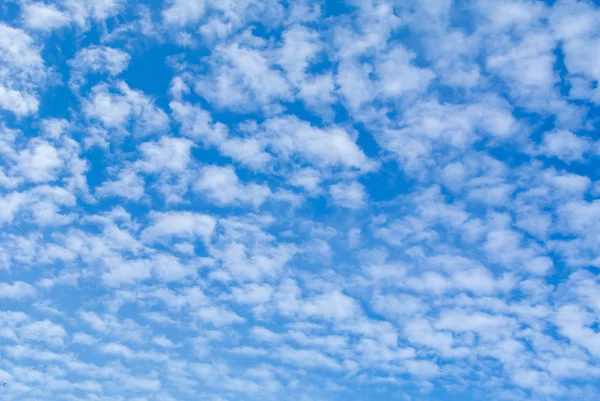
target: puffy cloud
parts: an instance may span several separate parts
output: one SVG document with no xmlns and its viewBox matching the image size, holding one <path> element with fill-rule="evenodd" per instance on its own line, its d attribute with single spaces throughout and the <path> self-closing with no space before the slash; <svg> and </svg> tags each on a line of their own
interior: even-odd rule
<svg viewBox="0 0 600 401">
<path fill-rule="evenodd" d="M 267 186 L 255 184 L 245 184 L 241 183 L 233 168 L 229 167 L 209 166 L 205 166 L 202 170 L 197 181 L 194 186 L 195 190 L 202 194 L 204 194 L 212 201 L 220 205 L 230 205 L 234 204 L 247 203 L 257 207 L 261 205 L 272 193 Z"/>
<path fill-rule="evenodd" d="M 193 239 L 198 237 L 203 240 L 208 240 L 212 234 L 216 224 L 215 219 L 205 214 L 188 212 L 187 211 L 177 212 L 157 212 L 150 215 L 152 223 L 142 232 L 142 240 L 151 242 L 161 240 L 168 240 L 172 238 L 186 238 Z"/>
<path fill-rule="evenodd" d="M 112 87 L 102 84 L 94 86 L 88 98 L 83 105 L 83 111 L 88 119 L 100 122 L 104 128 L 116 130 L 121 133 L 126 133 L 131 128 L 134 134 L 142 136 L 167 130 L 169 125 L 169 119 L 165 112 L 154 105 L 153 101 L 141 92 L 130 89 L 126 83 L 121 81 L 117 83 L 115 88 L 116 92 L 111 91 Z"/>
<path fill-rule="evenodd" d="M 296 154 L 319 166 L 328 167 L 342 166 L 348 168 L 355 168 L 359 170 L 368 171 L 376 167 L 376 163 L 370 160 L 355 142 L 351 135 L 342 128 L 333 126 L 321 129 L 294 117 L 286 117 L 267 120 L 263 125 L 264 133 L 261 137 L 268 146 L 283 158 L 288 158 Z"/>
<path fill-rule="evenodd" d="M 541 152 L 550 157 L 555 157 L 566 162 L 580 161 L 585 153 L 589 151 L 591 147 L 591 141 L 585 138 L 578 137 L 571 132 L 563 130 L 559 130 L 557 131 L 549 132 L 544 135 L 541 147 Z"/>
<path fill-rule="evenodd" d="M 431 100 L 420 102 L 404 111 L 399 127 L 382 130 L 375 135 L 381 146 L 393 153 L 406 169 L 418 171 L 423 165 L 427 163 L 432 154 L 442 154 L 449 151 L 460 151 L 468 148 L 484 138 L 501 141 L 507 140 L 519 131 L 519 124 L 512 115 L 510 108 L 505 102 L 497 98 L 492 97 L 475 104 L 441 104 L 436 100 Z"/>
<path fill-rule="evenodd" d="M 70 23 L 70 17 L 52 5 L 48 5 L 43 3 L 26 3 L 23 8 L 22 11 L 24 22 L 29 29 L 43 31 L 51 31 L 62 27 Z"/>
<path fill-rule="evenodd" d="M 219 108 L 231 108 L 245 110 L 253 110 L 258 107 L 269 108 L 274 107 L 270 103 L 274 101 L 285 100 L 291 97 L 289 84 L 280 71 L 271 66 L 268 59 L 258 50 L 241 46 L 237 43 L 227 46 L 219 46 L 210 58 L 208 62 L 212 70 L 211 74 L 197 77 L 195 90 L 209 101 Z"/>
<path fill-rule="evenodd" d="M 381 89 L 383 96 L 393 97 L 402 95 L 413 92 L 421 92 L 425 91 L 428 85 L 435 75 L 431 70 L 419 68 L 411 64 L 416 55 L 407 51 L 403 46 L 396 46 L 378 60 L 378 64 L 376 70 L 380 78 Z"/>
<path fill-rule="evenodd" d="M 181 26 L 198 21 L 204 14 L 206 5 L 204 0 L 174 0 L 168 7 L 161 12 L 165 23 L 175 25 Z"/>
<path fill-rule="evenodd" d="M 278 64 L 282 66 L 286 71 L 288 76 L 292 82 L 298 82 L 303 80 L 305 72 L 311 62 L 322 48 L 322 45 L 319 40 L 318 34 L 301 25 L 291 25 L 283 34 L 283 44 L 278 53 Z"/>
<path fill-rule="evenodd" d="M 33 222 L 39 225 L 58 225 L 65 224 L 71 221 L 73 217 L 66 214 L 61 214 L 61 209 L 68 207 L 72 207 L 76 202 L 75 196 L 69 191 L 63 188 L 44 185 L 40 185 L 24 192 L 12 192 L 7 195 L 0 198 L 0 223 L 7 222 L 12 222 L 15 218 L 20 215 Z"/>
<path fill-rule="evenodd" d="M 322 180 L 322 176 L 320 172 L 312 168 L 304 168 L 295 172 L 290 178 L 290 184 L 302 188 L 308 192 L 313 193 L 318 192 L 320 184 Z"/>
<path fill-rule="evenodd" d="M 179 172 L 185 169 L 190 162 L 190 151 L 193 145 L 191 141 L 181 138 L 174 138 L 163 136 L 156 142 L 146 142 L 140 145 L 141 160 L 138 165 L 141 170 L 154 173 L 159 172 Z"/>
<path fill-rule="evenodd" d="M 38 112 L 39 102 L 36 86 L 43 85 L 47 75 L 39 47 L 35 45 L 32 37 L 22 30 L 0 22 L 0 107 L 13 113 L 18 116 L 23 116 Z"/>
<path fill-rule="evenodd" d="M 53 345 L 63 345 L 63 341 L 67 334 L 63 327 L 48 320 L 43 320 L 30 323 L 20 328 L 20 334 L 24 339 L 38 341 L 43 341 Z"/>
<path fill-rule="evenodd" d="M 261 167 L 271 160 L 271 156 L 265 152 L 264 147 L 257 138 L 237 137 L 230 136 L 227 127 L 222 124 L 218 123 L 213 124 L 212 117 L 209 113 L 198 106 L 173 100 L 170 105 L 175 120 L 181 124 L 181 130 L 184 135 L 195 140 L 201 140 L 207 145 L 216 147 L 224 155 L 232 158 L 235 160 L 253 167 Z"/>
<path fill-rule="evenodd" d="M 71 76 L 70 81 L 71 85 L 77 88 L 85 83 L 86 75 L 92 73 L 101 73 L 105 72 L 112 76 L 115 76 L 126 70 L 131 58 L 129 54 L 120 50 L 105 46 L 98 46 L 92 45 L 77 52 L 74 58 L 68 62 L 71 67 Z"/>
<path fill-rule="evenodd" d="M 348 184 L 342 183 L 335 184 L 330 187 L 330 192 L 333 202 L 337 205 L 351 209 L 360 209 L 366 205 L 366 195 L 364 186 L 356 182 L 353 182 Z"/>
<path fill-rule="evenodd" d="M 20 116 L 31 114 L 37 112 L 39 106 L 39 102 L 35 95 L 18 91 L 14 89 L 8 88 L 0 84 L 0 106 L 4 109 L 11 111 Z"/>
<path fill-rule="evenodd" d="M 145 195 L 145 183 L 143 179 L 133 171 L 129 170 L 123 170 L 115 180 L 103 182 L 96 190 L 96 194 L 103 197 L 108 196 L 121 197 L 130 200 L 139 200 Z"/>
<path fill-rule="evenodd" d="M 7 299 L 16 299 L 27 298 L 35 296 L 36 292 L 35 288 L 29 284 L 21 281 L 17 281 L 11 284 L 4 282 L 0 284 L 0 297 Z"/>
</svg>

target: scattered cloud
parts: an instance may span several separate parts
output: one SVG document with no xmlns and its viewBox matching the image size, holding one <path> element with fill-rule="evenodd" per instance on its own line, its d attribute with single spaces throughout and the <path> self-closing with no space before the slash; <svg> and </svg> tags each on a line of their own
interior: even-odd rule
<svg viewBox="0 0 600 401">
<path fill-rule="evenodd" d="M 170 0 L 137 3 L 127 0 L 26 1 L 7 3 L 0 18 L 0 377 L 2 396 L 9 400 L 59 399 L 165 401 L 189 399 L 191 394 L 202 400 L 338 400 L 347 398 L 421 400 L 599 400 L 600 318 L 600 193 L 598 123 L 600 64 L 600 8 L 593 1 L 392 1 Z"/>
</svg>

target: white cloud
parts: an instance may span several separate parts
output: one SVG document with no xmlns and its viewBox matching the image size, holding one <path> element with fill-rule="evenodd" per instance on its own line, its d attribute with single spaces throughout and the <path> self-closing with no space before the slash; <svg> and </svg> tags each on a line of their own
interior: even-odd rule
<svg viewBox="0 0 600 401">
<path fill-rule="evenodd" d="M 566 1 L 555 5 L 552 9 L 550 15 L 550 25 L 558 40 L 562 40 L 562 49 L 564 53 L 564 63 L 571 76 L 571 84 L 570 95 L 576 98 L 590 100 L 596 103 L 600 102 L 600 90 L 597 85 L 593 89 L 593 83 L 600 81 L 600 70 L 597 65 L 600 54 L 598 46 L 597 28 L 595 22 L 600 15 L 598 8 L 584 2 L 570 2 Z"/>
<path fill-rule="evenodd" d="M 70 17 L 52 5 L 41 3 L 26 3 L 22 9 L 22 15 L 26 27 L 33 30 L 46 31 L 50 31 L 58 29 L 70 23 Z"/>
<path fill-rule="evenodd" d="M 153 173 L 162 172 L 181 172 L 187 167 L 191 160 L 190 153 L 193 143 L 189 140 L 182 138 L 176 138 L 163 136 L 156 142 L 148 142 L 144 143 L 139 146 L 142 155 L 142 159 L 138 163 L 139 168 L 144 171 Z"/>
<path fill-rule="evenodd" d="M 309 193 L 313 194 L 318 192 L 320 188 L 320 184 L 322 180 L 321 173 L 317 170 L 310 168 L 304 168 L 295 172 L 290 178 L 290 184 L 302 188 Z"/>
<path fill-rule="evenodd" d="M 29 190 L 22 192 L 13 192 L 4 197 L 0 197 L 0 222 L 11 222 L 18 215 L 22 213 L 29 217 L 29 220 L 40 225 L 55 225 L 65 224 L 72 221 L 72 216 L 61 214 L 61 208 L 66 207 L 72 207 L 76 202 L 75 196 L 70 192 L 60 187 L 55 187 L 44 185 L 40 185 Z"/>
<path fill-rule="evenodd" d="M 376 163 L 368 159 L 350 134 L 343 129 L 335 126 L 322 129 L 311 125 L 307 122 L 300 120 L 295 117 L 285 117 L 268 120 L 262 125 L 264 132 L 261 136 L 261 140 L 284 160 L 296 154 L 305 158 L 319 167 L 329 167 L 342 166 L 348 168 L 354 168 L 364 171 L 369 171 L 376 167 Z"/>
<path fill-rule="evenodd" d="M 216 225 L 215 219 L 205 214 L 184 211 L 180 212 L 165 212 L 163 213 L 155 212 L 150 215 L 152 224 L 142 232 L 142 241 L 152 242 L 162 240 L 168 240 L 172 238 L 183 238 L 194 239 L 198 237 L 205 241 L 209 240 Z"/>
<path fill-rule="evenodd" d="M 165 336 L 157 336 L 152 339 L 152 342 L 157 345 L 164 348 L 173 348 L 177 346 L 170 340 Z"/>
<path fill-rule="evenodd" d="M 364 186 L 355 181 L 348 184 L 344 183 L 333 184 L 329 189 L 330 194 L 334 203 L 339 206 L 351 209 L 359 209 L 364 207 L 367 201 L 367 197 Z"/>
<path fill-rule="evenodd" d="M 20 328 L 20 335 L 27 340 L 42 341 L 50 344 L 59 346 L 62 345 L 67 334 L 63 327 L 48 320 L 43 320 L 41 321 L 37 321 L 26 325 Z"/>
<path fill-rule="evenodd" d="M 557 324 L 561 333 L 575 343 L 583 347 L 595 356 L 600 355 L 600 334 L 596 333 L 591 327 L 593 317 L 588 313 L 576 305 L 566 305 L 558 309 L 555 318 Z"/>
<path fill-rule="evenodd" d="M 404 329 L 404 332 L 410 342 L 414 344 L 423 345 L 436 350 L 443 356 L 459 356 L 464 355 L 469 351 L 461 348 L 457 349 L 452 347 L 454 342 L 452 333 L 444 331 L 436 331 L 429 322 L 423 319 L 416 319 L 407 323 Z"/>
<path fill-rule="evenodd" d="M 77 52 L 74 58 L 68 62 L 71 67 L 71 74 L 70 83 L 73 87 L 77 88 L 85 83 L 87 74 L 94 73 L 94 74 L 106 72 L 112 76 L 116 76 L 122 72 L 127 68 L 131 58 L 129 54 L 120 50 L 105 46 L 98 46 L 92 45 Z"/>
<path fill-rule="evenodd" d="M 268 186 L 255 184 L 256 183 L 245 184 L 241 182 L 232 167 L 221 167 L 212 165 L 203 167 L 200 173 L 199 177 L 194 186 L 195 190 L 205 195 L 213 202 L 220 205 L 228 205 L 248 203 L 256 207 L 260 206 L 272 194 Z"/>
<path fill-rule="evenodd" d="M 189 276 L 193 276 L 197 267 L 192 264 L 188 265 L 182 264 L 179 259 L 169 254 L 159 254 L 154 256 L 152 262 L 154 269 L 154 271 L 159 280 L 170 282 L 179 281 L 184 279 Z"/>
<path fill-rule="evenodd" d="M 0 23 L 0 107 L 10 111 L 19 116 L 23 116 L 37 112 L 39 104 L 37 92 L 34 88 L 43 84 L 46 78 L 46 72 L 39 48 L 35 45 L 32 37 L 22 30 Z"/>
<path fill-rule="evenodd" d="M 591 146 L 591 141 L 577 136 L 571 132 L 563 130 L 558 130 L 544 134 L 544 135 L 540 149 L 543 154 L 550 157 L 556 157 L 561 160 L 567 162 L 579 161 L 582 160 L 584 154 L 590 150 Z"/>
<path fill-rule="evenodd" d="M 89 96 L 83 105 L 83 111 L 88 119 L 97 120 L 107 129 L 115 129 L 121 133 L 127 133 L 130 126 L 134 134 L 144 136 L 154 133 L 166 131 L 169 125 L 169 119 L 165 112 L 154 105 L 153 101 L 141 92 L 130 89 L 125 82 L 118 82 L 114 89 L 104 84 L 100 84 L 93 87 Z"/>
<path fill-rule="evenodd" d="M 217 307 L 213 306 L 208 306 L 206 307 L 202 307 L 195 312 L 194 311 L 194 316 L 202 322 L 211 324 L 218 327 L 238 323 L 242 323 L 245 319 L 231 311 L 224 308 Z"/>
<path fill-rule="evenodd" d="M 0 297 L 7 299 L 17 299 L 34 297 L 36 295 L 36 291 L 34 287 L 27 283 L 19 281 L 17 281 L 11 284 L 4 282 L 0 283 Z"/>
<path fill-rule="evenodd" d="M 111 287 L 118 287 L 124 285 L 135 284 L 151 277 L 151 266 L 150 261 L 143 259 L 138 259 L 128 260 L 119 256 L 108 256 L 103 258 L 103 263 L 106 267 L 106 271 L 102 275 L 102 279 L 104 283 Z"/>
<path fill-rule="evenodd" d="M 410 63 L 416 56 L 415 54 L 407 51 L 403 46 L 397 45 L 379 59 L 377 67 L 377 73 L 380 78 L 381 90 L 384 96 L 392 97 L 405 95 L 407 93 L 425 91 L 430 82 L 436 75 L 430 70 L 416 67 Z"/>
<path fill-rule="evenodd" d="M 504 101 L 495 97 L 490 97 L 473 104 L 441 104 L 436 100 L 429 100 L 420 102 L 404 111 L 399 128 L 387 129 L 376 132 L 375 136 L 382 147 L 395 154 L 404 167 L 415 173 L 430 162 L 431 155 L 444 154 L 450 151 L 463 151 L 484 138 L 489 138 L 496 141 L 506 141 L 520 131 L 519 123 L 513 116 L 509 105 Z"/>
<path fill-rule="evenodd" d="M 272 287 L 267 284 L 263 284 L 249 283 L 242 287 L 238 287 L 232 288 L 231 293 L 232 298 L 238 303 L 255 305 L 256 304 L 263 304 L 269 301 L 273 292 Z"/>
<path fill-rule="evenodd" d="M 19 171 L 27 179 L 34 182 L 43 182 L 52 181 L 56 178 L 58 169 L 64 165 L 56 148 L 44 141 L 32 141 L 29 148 L 19 153 L 16 167 Z"/>
<path fill-rule="evenodd" d="M 65 0 L 64 2 L 65 12 L 69 14 L 74 22 L 82 28 L 86 29 L 90 29 L 90 22 L 102 23 L 105 19 L 117 15 L 122 9 L 124 5 L 124 0 L 100 0 L 91 2 L 80 0 Z"/>
<path fill-rule="evenodd" d="M 315 297 L 308 301 L 304 302 L 301 308 L 301 312 L 311 316 L 316 316 L 331 319 L 337 319 L 341 320 L 349 318 L 355 315 L 360 309 L 360 308 L 354 299 L 336 290 Z"/>
<path fill-rule="evenodd" d="M 335 371 L 341 370 L 341 366 L 339 362 L 334 359 L 323 354 L 317 351 L 311 350 L 294 349 L 290 347 L 284 347 L 278 351 L 277 356 L 284 362 L 303 368 L 323 368 Z"/>
<path fill-rule="evenodd" d="M 284 68 L 290 81 L 297 84 L 306 79 L 304 75 L 306 70 L 310 64 L 315 58 L 322 47 L 317 33 L 301 25 L 293 25 L 284 31 L 282 40 L 283 44 L 278 51 L 277 63 Z"/>
<path fill-rule="evenodd" d="M 257 138 L 249 137 L 242 138 L 230 136 L 227 128 L 225 125 L 218 123 L 213 124 L 211 115 L 205 110 L 196 105 L 175 101 L 169 103 L 174 119 L 181 124 L 181 130 L 184 135 L 195 140 L 201 140 L 207 145 L 216 147 L 224 155 L 232 158 L 235 160 L 253 167 L 263 167 L 272 157 L 264 151 L 264 146 Z"/>
<path fill-rule="evenodd" d="M 118 174 L 117 180 L 107 181 L 103 182 L 96 190 L 96 194 L 103 197 L 108 196 L 121 197 L 128 200 L 140 200 L 145 194 L 145 181 L 137 175 L 134 171 L 128 170 L 124 170 Z"/>
<path fill-rule="evenodd" d="M 169 7 L 162 11 L 162 15 L 165 23 L 174 25 L 183 26 L 188 24 L 197 22 L 205 13 L 206 4 L 205 0 L 173 0 L 169 6 Z"/>
<path fill-rule="evenodd" d="M 272 244 L 265 240 L 261 241 L 259 236 L 258 244 L 246 246 L 234 237 L 230 241 L 226 241 L 222 248 L 213 250 L 211 253 L 219 260 L 228 273 L 227 279 L 243 281 L 258 281 L 263 279 L 276 277 L 283 271 L 285 266 L 292 258 L 297 251 L 295 246 L 287 244 Z"/>
<path fill-rule="evenodd" d="M 17 67 L 21 67 L 23 69 L 22 73 L 29 74 L 39 73 L 39 71 L 29 70 L 26 68 L 38 69 L 43 67 L 43 61 L 38 48 L 35 46 L 34 41 L 27 33 L 20 29 L 11 27 L 4 24 L 0 24 L 0 30 L 2 37 L 0 40 L 0 51 L 2 55 L 3 63 Z"/>
<path fill-rule="evenodd" d="M 236 44 L 232 44 L 228 46 L 218 46 L 210 57 L 208 62 L 212 70 L 211 74 L 197 77 L 195 90 L 210 102 L 220 108 L 229 108 L 245 110 L 254 110 L 258 108 L 273 108 L 272 102 L 289 99 L 291 95 L 290 87 L 287 81 L 279 71 L 271 66 L 268 59 L 263 55 L 261 51 Z"/>
<path fill-rule="evenodd" d="M 36 113 L 39 106 L 39 101 L 35 95 L 22 92 L 14 89 L 8 88 L 0 83 L 0 107 L 13 112 L 17 115 L 20 116 Z"/>
</svg>

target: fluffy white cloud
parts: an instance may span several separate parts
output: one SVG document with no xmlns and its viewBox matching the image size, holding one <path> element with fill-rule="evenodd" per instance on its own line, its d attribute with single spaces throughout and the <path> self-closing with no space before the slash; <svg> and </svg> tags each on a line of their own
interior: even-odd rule
<svg viewBox="0 0 600 401">
<path fill-rule="evenodd" d="M 192 239 L 199 238 L 203 240 L 208 240 L 212 234 L 216 224 L 215 219 L 205 214 L 186 212 L 175 212 L 153 213 L 151 216 L 152 223 L 142 232 L 142 240 L 151 242 L 161 240 L 168 240 L 172 238 L 187 238 Z"/>
<path fill-rule="evenodd" d="M 144 181 L 136 172 L 129 170 L 123 170 L 115 180 L 105 182 L 95 190 L 97 195 L 104 196 L 110 196 L 121 197 L 130 200 L 139 200 L 145 195 L 145 185 Z"/>
<path fill-rule="evenodd" d="M 190 162 L 190 151 L 193 145 L 191 141 L 181 138 L 174 138 L 163 136 L 156 142 L 148 142 L 141 144 L 139 148 L 142 154 L 141 161 L 137 164 L 141 170 L 148 172 L 157 172 L 168 171 L 175 172 L 184 170 Z"/>
<path fill-rule="evenodd" d="M 85 83 L 86 75 L 92 73 L 101 73 L 106 72 L 112 76 L 116 76 L 126 69 L 131 59 L 129 54 L 120 50 L 105 46 L 98 46 L 92 45 L 77 52 L 74 58 L 68 62 L 71 67 L 71 75 L 70 82 L 72 86 L 76 88 Z"/>
<path fill-rule="evenodd" d="M 351 209 L 360 209 L 366 205 L 367 197 L 364 186 L 356 182 L 353 182 L 348 184 L 344 183 L 333 184 L 329 189 L 333 202 L 337 205 Z"/>
<path fill-rule="evenodd" d="M 42 341 L 54 345 L 62 345 L 67 334 L 63 327 L 48 320 L 43 320 L 30 323 L 20 328 L 20 334 L 24 339 L 38 341 Z"/>
<path fill-rule="evenodd" d="M 100 84 L 93 87 L 88 99 L 84 102 L 83 111 L 87 118 L 93 121 L 99 121 L 104 128 L 117 130 L 122 133 L 131 129 L 136 135 L 145 136 L 153 133 L 167 131 L 169 124 L 169 119 L 165 112 L 154 105 L 153 101 L 141 92 L 130 89 L 126 83 L 121 81 L 117 83 L 115 88 Z"/>
<path fill-rule="evenodd" d="M 542 153 L 550 157 L 555 157 L 566 162 L 580 161 L 583 157 L 585 153 L 589 151 L 591 147 L 591 141 L 588 139 L 579 137 L 568 131 L 561 130 L 546 133 L 543 138 L 541 148 Z"/>
<path fill-rule="evenodd" d="M 333 126 L 322 129 L 311 125 L 294 117 L 285 117 L 268 120 L 262 126 L 264 133 L 260 136 L 264 143 L 283 158 L 289 158 L 296 154 L 304 158 L 318 166 L 329 167 L 341 166 L 366 171 L 373 170 L 377 164 L 369 159 L 356 143 L 354 138 L 342 128 Z"/>
<path fill-rule="evenodd" d="M 384 96 L 394 97 L 413 92 L 422 92 L 426 90 L 428 85 L 435 75 L 431 70 L 419 68 L 411 64 L 416 55 L 407 51 L 403 46 L 396 46 L 379 59 L 376 70 L 380 80 L 381 90 Z"/>
<path fill-rule="evenodd" d="M 260 206 L 271 194 L 268 186 L 255 184 L 242 184 L 232 167 L 207 166 L 201 169 L 199 177 L 194 186 L 195 190 L 205 195 L 213 202 L 220 205 L 229 205 L 243 203 L 247 203 L 256 207 Z"/>
<path fill-rule="evenodd" d="M 52 5 L 41 3 L 26 3 L 23 8 L 22 11 L 24 22 L 29 29 L 43 31 L 50 31 L 61 28 L 70 22 L 70 17 Z"/>
<path fill-rule="evenodd" d="M 39 105 L 39 100 L 34 86 L 44 84 L 47 74 L 44 66 L 44 62 L 41 56 L 39 47 L 35 45 L 32 37 L 22 30 L 0 23 L 0 107 L 10 111 L 19 116 L 24 116 L 37 112 Z"/>
<path fill-rule="evenodd" d="M 271 66 L 268 59 L 258 50 L 241 46 L 237 43 L 227 46 L 219 46 L 211 56 L 208 62 L 212 70 L 212 74 L 197 77 L 195 88 L 197 92 L 219 108 L 230 108 L 246 110 L 253 110 L 259 107 L 272 108 L 271 102 L 288 99 L 291 95 L 290 86 L 280 71 Z"/>
<path fill-rule="evenodd" d="M 0 297 L 7 299 L 15 299 L 28 298 L 32 297 L 36 295 L 36 291 L 34 287 L 27 283 L 19 281 L 12 283 L 13 284 L 4 282 L 0 283 Z"/>
<path fill-rule="evenodd" d="M 165 23 L 169 24 L 182 26 L 191 23 L 196 22 L 204 15 L 206 4 L 205 0 L 174 0 L 168 7 L 161 12 Z"/>
</svg>

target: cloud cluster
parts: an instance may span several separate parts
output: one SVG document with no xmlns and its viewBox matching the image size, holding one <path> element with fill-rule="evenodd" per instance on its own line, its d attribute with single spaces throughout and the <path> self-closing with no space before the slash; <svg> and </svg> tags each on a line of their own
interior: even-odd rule
<svg viewBox="0 0 600 401">
<path fill-rule="evenodd" d="M 335 400 L 598 400 L 600 360 L 600 136 L 600 6 L 589 0 L 428 1 L 248 1 L 168 0 L 155 2 L 58 0 L 45 1 L 12 1 L 0 10 L 0 384 L 0 399 L 9 401 L 58 400 L 120 401 Z"/>
</svg>

